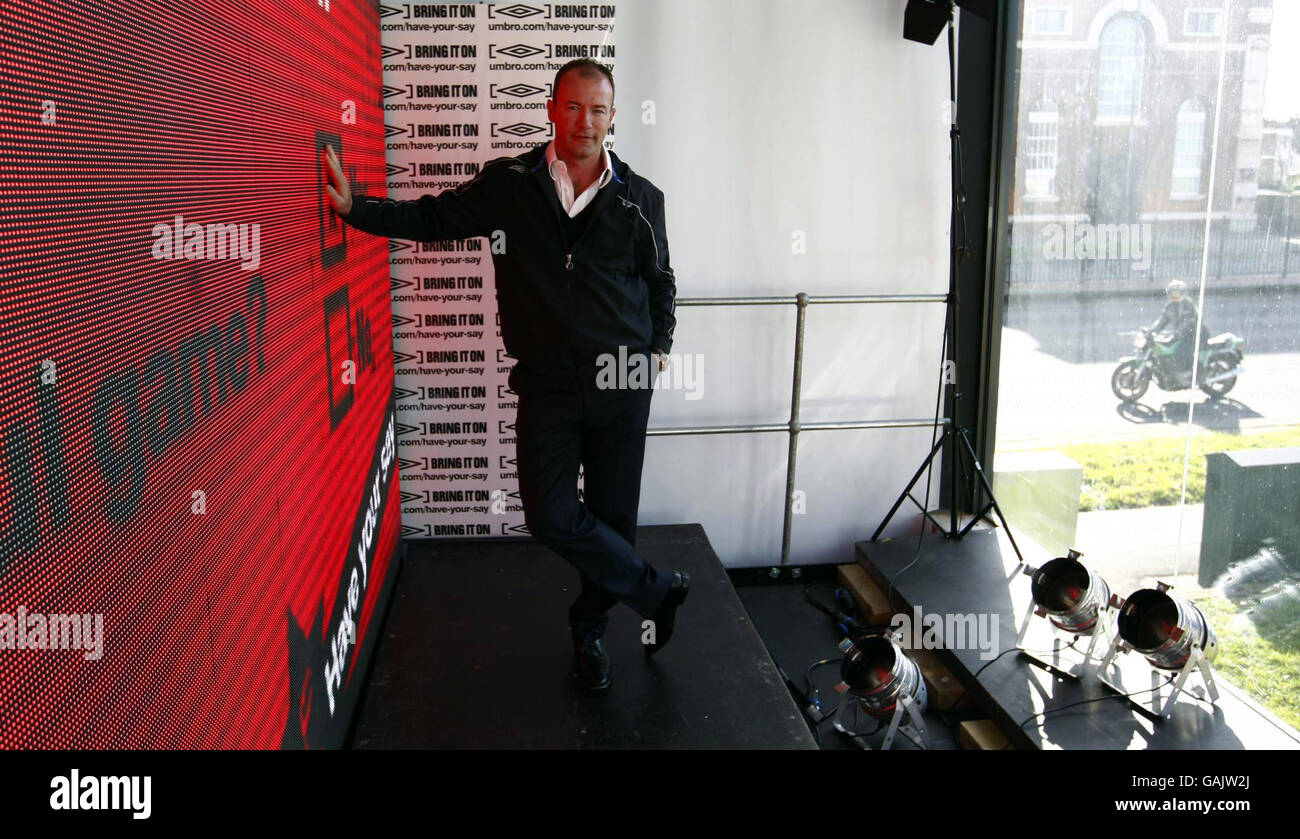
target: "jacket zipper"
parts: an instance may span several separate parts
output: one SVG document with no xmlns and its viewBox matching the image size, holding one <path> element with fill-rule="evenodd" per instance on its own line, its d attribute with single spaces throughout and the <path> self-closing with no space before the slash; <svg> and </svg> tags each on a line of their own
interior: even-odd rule
<svg viewBox="0 0 1300 839">
<path fill-rule="evenodd" d="M 587 209 L 592 209 L 593 213 L 583 231 L 574 242 L 568 244 L 570 251 L 576 250 L 577 245 L 581 243 L 587 236 L 592 227 L 597 223 L 597 217 L 594 212 L 594 206 Z M 573 270 L 572 253 L 566 254 L 566 270 Z M 591 203 L 593 206 L 601 197 L 602 190 L 598 190 Z M 615 195 L 618 200 L 626 202 L 626 199 L 621 195 Z M 613 188 L 610 184 L 605 188 Z"/>
<path fill-rule="evenodd" d="M 552 210 L 552 214 L 555 220 L 556 226 L 560 241 L 564 243 L 570 252 L 565 255 L 566 261 L 564 266 L 566 270 L 572 271 L 574 268 L 572 258 L 572 251 L 573 243 L 568 242 L 563 223 L 557 212 L 563 212 L 563 208 L 561 206 L 558 211 Z M 549 176 L 547 185 L 537 184 L 537 187 L 544 191 L 543 200 L 548 207 L 550 206 L 550 198 L 554 191 L 554 184 L 549 182 Z M 545 192 L 549 189 L 550 193 Z"/>
</svg>

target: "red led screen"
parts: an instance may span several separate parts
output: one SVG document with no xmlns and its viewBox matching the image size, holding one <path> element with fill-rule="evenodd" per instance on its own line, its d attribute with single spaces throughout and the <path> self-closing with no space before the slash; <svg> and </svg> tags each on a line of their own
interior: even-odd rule
<svg viewBox="0 0 1300 839">
<path fill-rule="evenodd" d="M 383 195 L 384 164 L 378 5 L 350 0 L 57 3 L 8 0 L 0 5 L 0 747 L 318 747 L 340 745 L 375 638 L 371 621 L 386 602 L 399 532 L 388 257 L 384 239 L 347 235 L 325 204 L 319 148 L 334 143 L 358 191 Z"/>
</svg>

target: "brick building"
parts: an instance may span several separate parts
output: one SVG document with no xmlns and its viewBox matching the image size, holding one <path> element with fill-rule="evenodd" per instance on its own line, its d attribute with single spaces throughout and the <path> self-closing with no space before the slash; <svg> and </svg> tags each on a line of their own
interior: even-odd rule
<svg viewBox="0 0 1300 839">
<path fill-rule="evenodd" d="M 1272 0 L 1233 0 L 1225 11 L 1212 0 L 1025 0 L 1021 27 L 1014 216 L 1024 220 L 1074 219 L 1105 223 L 1203 218 L 1207 199 L 1212 197 L 1214 217 L 1231 219 L 1235 230 L 1254 225 L 1260 175 L 1265 73 L 1272 15 Z M 1215 104 L 1222 95 L 1214 193 L 1209 196 Z M 1226 27 L 1226 46 L 1221 92 L 1218 66 Z"/>
</svg>

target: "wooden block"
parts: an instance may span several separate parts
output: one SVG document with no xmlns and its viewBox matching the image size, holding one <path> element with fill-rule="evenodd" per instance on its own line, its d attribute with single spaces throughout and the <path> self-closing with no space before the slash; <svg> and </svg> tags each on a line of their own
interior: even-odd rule
<svg viewBox="0 0 1300 839">
<path fill-rule="evenodd" d="M 925 679 L 928 693 L 928 707 L 937 710 L 951 710 L 962 697 L 963 689 L 951 672 L 942 662 L 934 651 L 926 650 L 908 650 L 907 653 L 919 666 Z"/>
<path fill-rule="evenodd" d="M 860 565 L 854 564 L 837 566 L 837 579 L 840 585 L 848 589 L 852 594 L 865 620 L 871 624 L 888 625 L 892 618 L 892 610 L 884 592 L 879 589 Z"/>
<path fill-rule="evenodd" d="M 991 720 L 971 720 L 962 722 L 959 727 L 959 742 L 962 749 L 969 750 L 1001 750 L 1005 749 L 1009 741 Z"/>
</svg>

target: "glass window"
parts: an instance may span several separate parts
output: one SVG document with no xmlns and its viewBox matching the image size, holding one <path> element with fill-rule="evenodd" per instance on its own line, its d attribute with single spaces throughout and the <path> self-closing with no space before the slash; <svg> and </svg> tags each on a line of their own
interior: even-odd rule
<svg viewBox="0 0 1300 839">
<path fill-rule="evenodd" d="M 1026 162 L 1025 185 L 1027 199 L 1051 199 L 1055 197 L 1055 181 L 1056 175 L 1059 114 L 1055 102 L 1045 99 L 1039 101 L 1028 115 L 1028 122 L 1025 137 L 1026 146 L 1024 151 Z"/>
<path fill-rule="evenodd" d="M 1217 9 L 1189 9 L 1185 11 L 1184 34 L 1191 36 L 1220 36 L 1221 10 Z"/>
<path fill-rule="evenodd" d="M 1173 153 L 1173 170 L 1171 197 L 1176 198 L 1198 197 L 1201 193 L 1202 171 L 1206 112 L 1199 104 L 1188 99 L 1179 108 L 1177 114 Z"/>
<path fill-rule="evenodd" d="M 1106 24 L 1101 34 L 1099 50 L 1099 78 L 1097 112 L 1099 119 L 1135 119 L 1140 110 L 1145 48 L 1145 36 L 1140 23 L 1132 17 L 1117 17 Z"/>
<path fill-rule="evenodd" d="M 1070 9 L 1066 7 L 1039 7 L 1033 10 L 1031 33 L 1038 36 L 1068 34 L 1070 15 Z"/>
<path fill-rule="evenodd" d="M 1253 15 L 1261 0 L 1229 0 L 1226 14 L 1182 16 L 1188 4 L 1155 0 L 1140 6 L 1151 18 L 1125 13 L 1100 23 L 1096 50 L 1083 41 L 1021 39 L 1017 48 L 1013 191 L 1010 197 L 1003 300 L 992 468 L 994 488 L 1018 543 L 1041 562 L 1075 548 L 1121 599 L 1163 583 L 1203 612 L 1219 639 L 1213 673 L 1300 729 L 1300 359 L 1300 88 L 1297 84 L 1300 2 L 1273 2 L 1271 16 Z M 1100 2 L 1053 0 L 1084 22 Z M 1197 42 L 1178 35 L 1184 18 L 1189 30 L 1221 36 Z M 1023 29 L 1034 27 L 1033 2 L 1021 2 Z M 1167 27 L 1174 36 L 1168 44 L 1154 35 Z"/>
</svg>

